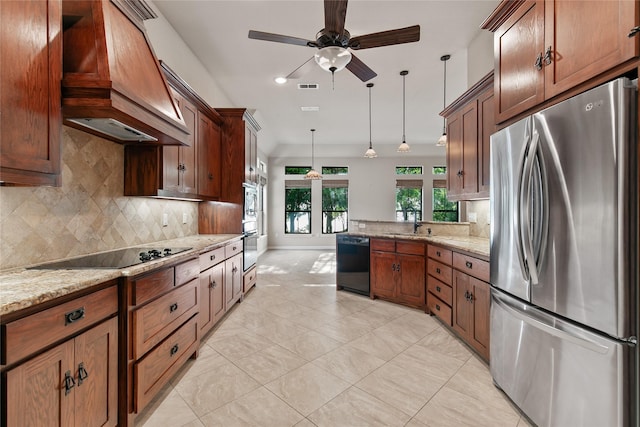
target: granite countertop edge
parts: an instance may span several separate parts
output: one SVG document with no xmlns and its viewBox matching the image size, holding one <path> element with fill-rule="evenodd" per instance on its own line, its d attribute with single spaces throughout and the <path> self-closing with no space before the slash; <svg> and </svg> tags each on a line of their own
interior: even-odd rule
<svg viewBox="0 0 640 427">
<path fill-rule="evenodd" d="M 344 234 L 373 238 L 379 238 L 396 239 L 420 241 L 441 245 L 478 255 L 489 261 L 490 253 L 490 243 L 489 238 L 472 236 L 430 236 L 423 234 L 400 233 L 386 232 L 348 232 Z"/>
<path fill-rule="evenodd" d="M 21 267 L 0 271 L 0 316 L 2 316 L 65 296 L 118 278 L 138 275 L 171 264 L 192 258 L 202 253 L 224 245 L 232 241 L 241 239 L 242 235 L 238 234 L 221 234 L 219 235 L 195 235 L 132 246 L 136 247 L 156 247 L 160 246 L 191 247 L 190 250 L 168 257 L 133 266 L 120 269 L 59 269 L 55 270 L 33 269 L 27 268 L 32 266 Z"/>
</svg>

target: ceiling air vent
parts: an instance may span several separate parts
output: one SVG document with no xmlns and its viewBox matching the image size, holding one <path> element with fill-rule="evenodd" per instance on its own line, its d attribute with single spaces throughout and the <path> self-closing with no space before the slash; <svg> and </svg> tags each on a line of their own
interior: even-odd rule
<svg viewBox="0 0 640 427">
<path fill-rule="evenodd" d="M 300 83 L 302 84 L 298 84 L 298 89 L 319 89 L 319 84 L 315 83 Z"/>
<path fill-rule="evenodd" d="M 319 111 L 320 108 L 317 106 L 301 106 L 301 111 L 306 112 L 314 112 Z"/>
</svg>

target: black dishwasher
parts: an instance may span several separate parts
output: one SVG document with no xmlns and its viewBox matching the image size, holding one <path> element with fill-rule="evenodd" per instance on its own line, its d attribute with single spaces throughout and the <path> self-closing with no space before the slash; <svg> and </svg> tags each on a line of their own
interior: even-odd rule
<svg viewBox="0 0 640 427">
<path fill-rule="evenodd" d="M 336 279 L 337 289 L 341 289 L 365 295 L 369 295 L 370 291 L 369 276 L 369 265 L 370 261 L 369 246 L 369 237 L 356 236 L 345 234 L 336 234 L 336 241 L 337 267 Z"/>
</svg>

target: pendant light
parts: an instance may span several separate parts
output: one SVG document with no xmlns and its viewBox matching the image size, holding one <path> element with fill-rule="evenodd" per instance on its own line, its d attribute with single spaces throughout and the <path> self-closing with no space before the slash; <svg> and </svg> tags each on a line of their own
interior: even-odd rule
<svg viewBox="0 0 640 427">
<path fill-rule="evenodd" d="M 451 55 L 443 55 L 440 59 L 444 64 L 444 74 L 443 97 L 443 109 L 446 108 L 446 61 L 450 59 Z M 441 136 L 438 140 L 436 144 L 438 146 L 446 146 L 447 141 L 446 126 L 446 120 L 443 116 L 443 132 Z"/>
<path fill-rule="evenodd" d="M 371 128 L 371 89 L 374 85 L 373 83 L 369 83 L 365 86 L 369 89 L 369 132 L 370 136 L 369 147 L 366 152 L 365 151 L 364 157 L 369 158 L 375 158 L 377 157 L 377 153 L 375 151 L 372 147 Z"/>
<path fill-rule="evenodd" d="M 408 70 L 404 70 L 399 73 L 403 78 L 403 129 L 402 142 L 398 147 L 397 151 L 401 153 L 405 153 L 410 151 L 410 146 L 406 143 L 405 130 L 405 78 L 408 73 Z"/>
<path fill-rule="evenodd" d="M 315 129 L 311 129 L 312 141 L 312 161 L 311 168 L 304 177 L 305 179 L 318 180 L 322 179 L 322 175 L 317 172 L 314 168 L 314 135 Z"/>
</svg>

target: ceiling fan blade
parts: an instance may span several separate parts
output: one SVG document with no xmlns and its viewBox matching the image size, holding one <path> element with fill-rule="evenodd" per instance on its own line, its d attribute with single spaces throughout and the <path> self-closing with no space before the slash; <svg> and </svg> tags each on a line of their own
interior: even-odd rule
<svg viewBox="0 0 640 427">
<path fill-rule="evenodd" d="M 324 0 L 325 29 L 324 31 L 336 33 L 341 36 L 344 31 L 347 7 L 347 0 Z"/>
<path fill-rule="evenodd" d="M 250 30 L 248 36 L 251 39 L 269 41 L 290 44 L 303 46 L 307 46 L 314 47 L 314 42 L 304 39 L 295 37 L 276 34 L 258 31 Z"/>
<path fill-rule="evenodd" d="M 356 50 L 406 43 L 415 42 L 420 40 L 420 25 L 416 25 L 410 27 L 380 32 L 351 38 L 349 44 L 349 48 Z"/>
<path fill-rule="evenodd" d="M 346 67 L 350 71 L 362 81 L 365 82 L 377 76 L 377 74 L 370 68 L 354 55 L 352 53 L 352 58 Z"/>
<path fill-rule="evenodd" d="M 314 67 L 315 63 L 314 57 L 312 57 L 292 72 L 287 76 L 285 77 L 289 80 L 290 79 L 297 79 L 301 77 L 311 71 L 312 68 Z"/>
</svg>

